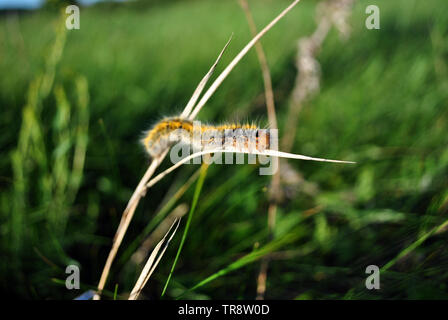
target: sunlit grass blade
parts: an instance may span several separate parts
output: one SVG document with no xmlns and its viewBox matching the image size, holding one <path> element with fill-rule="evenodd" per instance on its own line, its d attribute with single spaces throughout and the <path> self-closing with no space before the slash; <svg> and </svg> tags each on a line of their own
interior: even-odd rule
<svg viewBox="0 0 448 320">
<path fill-rule="evenodd" d="M 222 50 L 215 62 L 212 66 L 208 72 L 203 78 L 196 89 L 195 90 L 192 96 L 183 111 L 181 115 L 182 118 L 188 117 L 197 101 L 205 86 L 212 75 L 222 56 L 225 51 L 230 43 L 232 39 L 232 35 Z"/>
<path fill-rule="evenodd" d="M 162 220 L 154 230 L 145 240 L 141 245 L 134 253 L 131 258 L 132 263 L 139 265 L 141 263 L 142 263 L 148 252 L 153 248 L 155 243 L 157 243 L 158 239 L 162 238 L 165 233 L 169 230 L 170 226 L 175 220 L 183 217 L 188 211 L 188 207 L 185 203 L 181 203 L 163 220 Z"/>
<path fill-rule="evenodd" d="M 147 235 L 149 235 L 154 228 L 161 222 L 174 206 L 177 201 L 181 198 L 190 187 L 197 179 L 199 177 L 200 169 L 198 169 L 169 199 L 150 221 L 141 233 L 140 235 L 136 237 L 119 258 L 118 264 L 121 265 L 127 262 L 137 248 Z"/>
<path fill-rule="evenodd" d="M 98 286 L 97 294 L 94 296 L 94 300 L 99 300 L 101 293 L 103 290 L 111 267 L 122 241 L 141 197 L 142 197 L 146 190 L 145 186 L 147 182 L 154 173 L 156 169 L 167 153 L 165 151 L 161 158 L 153 160 L 143 176 L 133 194 L 130 199 L 126 208 L 123 213 L 118 227 L 114 237 L 111 250 L 110 250 L 104 267 L 101 276 Z"/>
<path fill-rule="evenodd" d="M 151 187 L 162 179 L 168 174 L 173 171 L 177 168 L 184 164 L 188 162 L 192 159 L 204 155 L 214 153 L 238 153 L 253 154 L 278 157 L 295 159 L 312 161 L 338 163 L 353 164 L 356 163 L 351 161 L 335 160 L 322 158 L 318 158 L 306 156 L 302 155 L 283 152 L 272 150 L 266 150 L 262 152 L 255 150 L 251 151 L 245 150 L 238 150 L 233 148 L 224 150 L 222 149 L 214 149 L 202 151 L 193 154 L 184 158 L 152 179 L 146 184 L 147 188 Z"/>
<path fill-rule="evenodd" d="M 296 0 L 284 10 L 273 20 L 252 39 L 228 65 L 212 84 L 198 103 L 192 113 L 190 114 L 189 119 L 194 119 L 202 108 L 207 102 L 210 98 L 233 69 L 248 52 L 269 30 L 291 10 L 300 0 Z"/>
</svg>

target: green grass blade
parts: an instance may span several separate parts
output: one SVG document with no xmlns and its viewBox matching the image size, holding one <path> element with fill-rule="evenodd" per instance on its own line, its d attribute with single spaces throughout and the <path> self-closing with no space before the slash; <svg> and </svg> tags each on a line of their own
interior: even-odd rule
<svg viewBox="0 0 448 320">
<path fill-rule="evenodd" d="M 292 232 L 282 237 L 267 244 L 263 247 L 257 250 L 255 250 L 234 262 L 203 280 L 191 288 L 187 290 L 175 299 L 179 299 L 187 293 L 196 290 L 196 289 L 205 285 L 212 281 L 233 271 L 241 268 L 246 265 L 256 261 L 268 254 L 276 250 L 285 245 L 294 241 L 299 237 L 299 233 Z"/>
<path fill-rule="evenodd" d="M 209 165 L 205 163 L 202 165 L 200 174 L 195 190 L 191 208 L 188 217 L 185 229 L 173 264 L 169 275 L 162 292 L 161 296 L 164 296 L 175 267 L 181 251 L 185 242 L 192 219 L 193 215 L 195 211 L 198 199 L 201 192 L 202 188 L 207 172 Z"/>
<path fill-rule="evenodd" d="M 423 235 L 410 245 L 403 250 L 394 258 L 381 268 L 380 271 L 386 271 L 402 258 L 414 250 L 418 247 L 427 239 L 434 234 L 437 233 L 442 230 L 448 226 L 448 220 L 446 220 L 446 221 L 431 230 Z"/>
</svg>

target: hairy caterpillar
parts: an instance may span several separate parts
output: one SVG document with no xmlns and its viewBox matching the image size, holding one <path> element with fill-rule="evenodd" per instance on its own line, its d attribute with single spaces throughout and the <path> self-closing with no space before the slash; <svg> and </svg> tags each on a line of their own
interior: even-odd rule
<svg viewBox="0 0 448 320">
<path fill-rule="evenodd" d="M 149 130 L 145 134 L 141 141 L 149 155 L 153 158 L 159 157 L 163 151 L 176 143 L 190 144 L 197 150 L 201 150 L 221 148 L 224 150 L 230 150 L 249 151 L 254 150 L 261 152 L 271 147 L 271 132 L 267 129 L 261 129 L 253 124 L 239 124 L 235 123 L 218 125 L 218 126 L 209 125 L 179 117 L 169 117 L 163 119 L 157 123 Z"/>
</svg>

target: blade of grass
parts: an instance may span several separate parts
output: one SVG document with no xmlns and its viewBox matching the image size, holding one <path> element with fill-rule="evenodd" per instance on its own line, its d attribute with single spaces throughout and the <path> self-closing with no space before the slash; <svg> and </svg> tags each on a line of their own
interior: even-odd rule
<svg viewBox="0 0 448 320">
<path fill-rule="evenodd" d="M 152 252 L 133 289 L 129 297 L 129 300 L 136 300 L 152 274 L 160 261 L 166 250 L 170 242 L 174 236 L 177 230 L 180 223 L 181 218 L 176 218 L 167 232 L 163 238 L 156 246 Z M 171 233 L 171 231 L 175 225 L 174 229 Z M 171 234 L 167 240 L 167 238 L 170 233 Z"/>
<path fill-rule="evenodd" d="M 162 179 L 168 174 L 185 163 L 196 157 L 208 154 L 215 153 L 242 153 L 262 155 L 295 159 L 312 161 L 325 162 L 338 163 L 353 164 L 356 162 L 348 161 L 336 160 L 320 158 L 316 158 L 297 154 L 293 154 L 274 150 L 266 150 L 262 152 L 255 150 L 251 151 L 234 149 L 215 149 L 211 150 L 207 150 L 195 153 L 191 155 L 184 158 L 155 177 L 149 181 L 146 185 L 147 188 L 150 188 Z"/>
<path fill-rule="evenodd" d="M 118 282 L 115 286 L 113 298 L 113 300 L 117 300 L 118 285 Z"/>
<path fill-rule="evenodd" d="M 176 265 L 187 236 L 188 232 L 196 207 L 202 188 L 207 172 L 209 165 L 204 163 L 201 167 L 201 171 L 195 190 L 192 203 L 184 232 L 174 261 L 171 270 L 164 287 L 161 296 L 164 296 L 169 283 Z"/>
<path fill-rule="evenodd" d="M 448 227 L 448 220 L 447 220 L 441 224 L 440 225 L 435 227 L 431 230 L 423 235 L 410 245 L 399 253 L 396 257 L 391 260 L 385 265 L 379 270 L 381 271 L 386 271 L 394 265 L 402 258 L 407 255 L 418 247 L 431 236 L 441 231 L 447 227 Z"/>
<path fill-rule="evenodd" d="M 161 222 L 165 217 L 173 208 L 175 204 L 183 195 L 190 187 L 196 180 L 199 176 L 200 170 L 199 168 L 176 192 L 169 200 L 151 220 L 138 237 L 129 245 L 125 251 L 120 257 L 118 264 L 122 265 L 128 261 L 132 254 L 138 247 L 145 237 L 150 234 L 157 224 Z"/>
<path fill-rule="evenodd" d="M 247 53 L 264 35 L 296 5 L 300 0 L 296 0 L 284 10 L 273 20 L 252 39 L 228 65 L 212 84 L 198 103 L 190 115 L 188 119 L 194 119 L 202 108 L 210 98 L 233 69 Z"/>
<path fill-rule="evenodd" d="M 187 293 L 196 290 L 196 289 L 205 285 L 218 278 L 238 269 L 239 269 L 248 264 L 256 261 L 278 249 L 285 245 L 290 243 L 296 240 L 300 236 L 293 232 L 288 234 L 287 234 L 281 238 L 274 240 L 263 247 L 259 249 L 253 251 L 234 262 L 203 280 L 191 288 L 187 290 L 175 299 L 179 299 Z"/>
<path fill-rule="evenodd" d="M 277 122 L 275 108 L 275 103 L 273 90 L 272 85 L 272 81 L 270 71 L 265 53 L 262 45 L 259 41 L 255 45 L 256 52 L 259 62 L 262 73 L 264 85 L 265 97 L 268 116 L 269 124 L 269 128 L 273 129 L 277 129 Z M 240 5 L 243 9 L 252 35 L 254 38 L 257 34 L 257 31 L 247 0 L 239 0 Z"/>
<path fill-rule="evenodd" d="M 170 225 L 177 219 L 182 218 L 188 211 L 188 207 L 185 203 L 181 203 L 162 221 L 158 225 L 154 230 L 145 240 L 137 250 L 135 251 L 130 260 L 134 263 L 138 265 L 143 262 L 148 252 L 152 249 L 159 239 L 162 239 L 164 234 L 170 229 Z"/>
<path fill-rule="evenodd" d="M 273 130 L 278 128 L 277 124 L 274 95 L 272 85 L 272 80 L 266 56 L 261 42 L 257 42 L 255 46 L 256 52 L 259 62 L 263 78 L 266 104 L 269 123 L 269 127 Z M 281 198 L 280 175 L 278 169 L 272 178 L 268 196 L 269 198 L 268 218 L 269 240 L 273 240 L 277 209 L 277 205 L 276 200 Z M 266 256 L 261 263 L 261 265 L 257 282 L 257 300 L 263 300 L 266 289 L 266 282 L 269 260 Z M 257 32 L 257 29 L 251 12 L 247 0 L 239 0 L 240 5 L 244 11 L 252 36 L 256 36 Z M 278 162 L 273 166 L 279 169 L 279 160 L 276 156 L 273 161 Z"/>
<path fill-rule="evenodd" d="M 102 272 L 100 280 L 98 286 L 97 293 L 94 297 L 94 300 L 99 300 L 101 293 L 103 290 L 111 267 L 122 241 L 141 197 L 142 197 L 146 190 L 145 185 L 154 173 L 156 169 L 163 160 L 166 155 L 169 151 L 165 151 L 161 157 L 153 160 L 142 178 L 130 199 L 127 206 L 122 215 L 122 217 L 113 240 L 112 247 L 107 258 L 105 265 Z"/>
<path fill-rule="evenodd" d="M 215 62 L 212 66 L 208 72 L 203 78 L 197 87 L 189 101 L 186 106 L 181 115 L 181 119 L 182 118 L 188 117 L 197 101 L 205 86 L 212 75 L 223 54 L 230 43 L 232 39 L 233 35 L 232 35 L 222 50 Z"/>
</svg>

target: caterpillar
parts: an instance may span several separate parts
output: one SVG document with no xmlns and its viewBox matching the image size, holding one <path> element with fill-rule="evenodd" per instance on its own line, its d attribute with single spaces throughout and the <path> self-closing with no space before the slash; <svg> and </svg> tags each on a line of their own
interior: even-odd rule
<svg viewBox="0 0 448 320">
<path fill-rule="evenodd" d="M 241 124 L 237 123 L 223 124 L 216 126 L 202 123 L 178 117 L 167 117 L 155 124 L 150 130 L 146 131 L 141 141 L 147 152 L 152 158 L 156 158 L 160 156 L 163 151 L 177 143 L 190 144 L 197 150 L 203 150 L 221 148 L 224 150 L 228 150 L 232 149 L 241 151 L 254 150 L 261 152 L 271 147 L 271 132 L 267 129 L 262 129 L 253 124 Z"/>
</svg>

